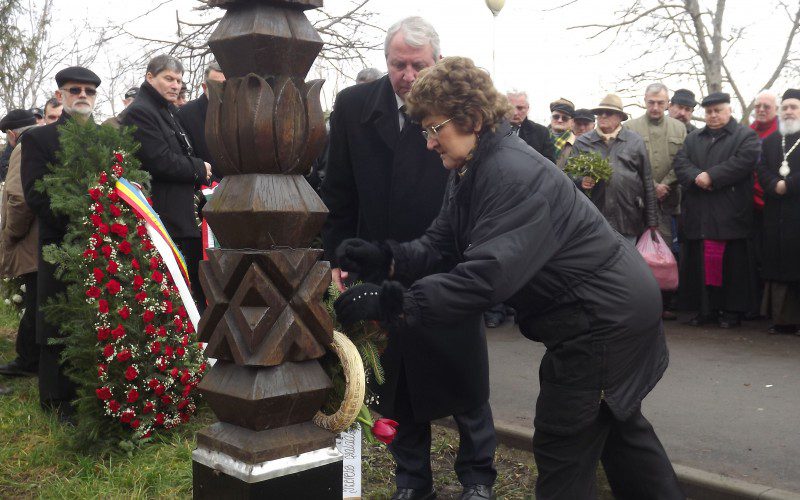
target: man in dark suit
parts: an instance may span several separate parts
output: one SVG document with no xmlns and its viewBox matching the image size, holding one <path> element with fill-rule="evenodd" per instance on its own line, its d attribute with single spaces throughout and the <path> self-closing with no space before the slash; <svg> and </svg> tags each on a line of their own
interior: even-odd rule
<svg viewBox="0 0 800 500">
<path fill-rule="evenodd" d="M 188 102 L 178 110 L 177 115 L 194 149 L 195 155 L 206 162 L 211 163 L 212 159 L 206 143 L 205 132 L 206 115 L 208 106 L 207 90 L 209 81 L 220 82 L 225 82 L 225 77 L 221 68 L 217 62 L 213 61 L 206 68 L 204 74 L 204 80 L 202 84 L 203 94 L 198 98 Z M 214 172 L 213 179 L 220 180 L 222 176 Z"/>
<path fill-rule="evenodd" d="M 549 136 L 549 132 L 545 126 L 538 124 L 528 118 L 528 114 L 530 107 L 527 93 L 523 91 L 510 91 L 506 95 L 513 109 L 513 113 L 510 118 L 510 122 L 512 126 L 512 131 L 516 134 L 535 150 L 550 161 L 555 163 L 555 150 L 552 142 Z"/>
<path fill-rule="evenodd" d="M 208 182 L 211 175 L 211 165 L 197 156 L 185 132 L 175 116 L 176 110 L 174 104 L 179 97 L 184 69 L 179 60 L 171 56 L 165 54 L 154 57 L 148 64 L 145 81 L 141 86 L 135 101 L 121 113 L 121 125 L 126 126 L 136 126 L 133 136 L 142 146 L 135 154 L 143 167 L 152 177 L 152 193 L 153 207 L 164 223 L 167 230 L 186 260 L 193 295 L 201 314 L 205 305 L 205 298 L 198 278 L 198 268 L 202 255 L 201 233 L 196 219 L 194 199 L 195 189 Z"/>
<path fill-rule="evenodd" d="M 421 127 L 404 116 L 404 100 L 419 71 L 434 64 L 440 58 L 438 35 L 431 25 L 417 16 L 400 21 L 389 29 L 384 46 L 389 74 L 375 81 L 347 88 L 338 95 L 331 119 L 330 146 L 327 172 L 320 194 L 331 212 L 322 233 L 325 252 L 333 267 L 333 278 L 341 290 L 348 276 L 337 267 L 336 248 L 347 238 L 407 241 L 421 236 L 440 210 L 448 175 L 436 153 L 427 150 Z M 488 399 L 488 355 L 479 312 L 461 322 L 426 333 L 427 327 L 390 329 L 388 346 L 381 358 L 386 374 L 386 383 L 375 388 L 379 396 L 379 412 L 399 422 L 398 435 L 389 447 L 396 461 L 396 499 L 427 499 L 435 497 L 430 464 L 430 420 L 453 414 L 460 431 L 461 443 L 454 468 L 464 488 L 462 499 L 488 499 L 496 476 L 493 459 L 496 442 Z"/>
<path fill-rule="evenodd" d="M 61 244 L 67 231 L 68 218 L 51 212 L 49 195 L 39 191 L 35 186 L 36 182 L 50 172 L 49 165 L 57 163 L 57 154 L 60 148 L 58 127 L 70 120 L 91 121 L 96 99 L 97 88 L 101 82 L 100 78 L 90 70 L 77 66 L 60 70 L 55 77 L 58 88 L 55 95 L 63 104 L 63 112 L 56 122 L 29 130 L 22 138 L 22 152 L 21 177 L 26 203 L 37 217 L 39 224 L 39 245 L 37 285 L 37 304 L 44 304 L 51 298 L 66 290 L 65 284 L 54 277 L 56 267 L 43 259 L 42 248 L 50 244 Z M 76 385 L 65 373 L 64 366 L 60 359 L 64 346 L 48 345 L 48 339 L 61 337 L 58 326 L 46 321 L 39 306 L 36 318 L 36 339 L 41 348 L 39 362 L 39 381 L 40 403 L 44 409 L 56 411 L 60 420 L 64 422 L 71 422 L 74 409 L 72 402 L 76 395 Z"/>
</svg>

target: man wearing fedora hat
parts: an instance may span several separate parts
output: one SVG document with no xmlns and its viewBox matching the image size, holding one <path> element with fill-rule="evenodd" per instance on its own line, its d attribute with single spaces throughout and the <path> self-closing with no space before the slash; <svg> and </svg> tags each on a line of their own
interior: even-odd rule
<svg viewBox="0 0 800 500">
<path fill-rule="evenodd" d="M 63 112 L 56 122 L 32 129 L 22 139 L 21 179 L 26 202 L 39 221 L 37 296 L 38 303 L 43 304 L 56 295 L 65 291 L 66 285 L 55 277 L 56 266 L 44 260 L 42 256 L 42 248 L 48 245 L 61 243 L 67 231 L 68 218 L 54 214 L 51 209 L 49 196 L 37 189 L 36 183 L 50 172 L 50 165 L 59 162 L 57 155 L 60 149 L 59 136 L 59 127 L 71 120 L 83 122 L 91 121 L 96 100 L 97 88 L 102 80 L 91 70 L 78 66 L 72 66 L 59 71 L 55 76 L 58 89 L 55 96 L 63 103 Z M 61 357 L 63 346 L 49 344 L 49 339 L 61 337 L 59 326 L 48 322 L 39 309 L 36 319 L 36 338 L 41 347 L 39 362 L 39 381 L 40 403 L 44 410 L 54 410 L 62 422 L 72 422 L 74 410 L 72 403 L 76 395 L 74 382 L 66 375 Z"/>
<path fill-rule="evenodd" d="M 673 164 L 679 182 L 683 189 L 680 218 L 683 241 L 681 251 L 679 296 L 682 307 L 699 312 L 689 323 L 696 326 L 717 322 L 723 329 L 739 326 L 741 315 L 749 310 L 757 292 L 754 271 L 752 239 L 753 223 L 753 171 L 760 154 L 758 138 L 754 131 L 737 123 L 731 116 L 730 97 L 727 93 L 715 92 L 705 97 L 700 105 L 705 109 L 706 127 L 688 135 Z"/>
<path fill-rule="evenodd" d="M 5 132 L 8 141 L 14 148 L 10 158 L 8 172 L 0 206 L 0 275 L 7 278 L 19 278 L 24 284 L 23 302 L 24 312 L 20 320 L 15 344 L 16 356 L 14 360 L 0 366 L 0 374 L 7 376 L 30 376 L 38 374 L 39 348 L 36 342 L 35 319 L 37 308 L 36 298 L 38 227 L 35 217 L 25 202 L 20 178 L 21 138 L 37 125 L 37 118 L 29 111 L 17 109 L 9 112 L 0 122 L 0 131 Z"/>
<path fill-rule="evenodd" d="M 591 190 L 591 199 L 612 227 L 634 244 L 647 227 L 657 228 L 657 203 L 648 154 L 643 138 L 620 124 L 629 118 L 623 109 L 621 98 L 613 94 L 608 94 L 592 112 L 597 116 L 597 127 L 578 138 L 572 151 L 572 156 L 588 153 L 597 153 L 610 162 L 613 172 L 610 179 L 601 181 L 595 185 L 594 180 L 588 177 L 577 180 L 581 188 L 587 193 Z"/>
</svg>

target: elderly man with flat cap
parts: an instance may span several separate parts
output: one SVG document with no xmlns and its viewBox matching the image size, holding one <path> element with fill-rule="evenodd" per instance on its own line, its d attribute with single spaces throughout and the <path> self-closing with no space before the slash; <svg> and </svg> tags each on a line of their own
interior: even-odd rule
<svg viewBox="0 0 800 500">
<path fill-rule="evenodd" d="M 668 112 L 670 117 L 684 123 L 688 134 L 698 128 L 691 123 L 694 110 L 698 103 L 693 92 L 687 89 L 677 89 L 674 93 L 669 105 Z"/>
<path fill-rule="evenodd" d="M 672 164 L 682 189 L 680 225 L 683 238 L 680 267 L 680 304 L 687 309 L 699 312 L 689 323 L 696 326 L 717 322 L 721 328 L 739 327 L 742 314 L 748 311 L 756 295 L 752 241 L 753 221 L 753 171 L 760 154 L 758 138 L 754 131 L 737 123 L 732 117 L 729 94 L 716 92 L 705 97 L 701 104 L 705 111 L 706 126 L 689 134 Z"/>
<path fill-rule="evenodd" d="M 773 324 L 768 331 L 773 334 L 797 334 L 800 324 L 800 237 L 800 150 L 800 89 L 789 89 L 784 93 L 780 104 L 778 130 L 763 140 L 758 170 L 759 178 L 764 190 L 763 227 L 763 262 L 761 272 L 765 282 L 761 313 L 771 318 Z"/>
<path fill-rule="evenodd" d="M 596 123 L 596 118 L 594 114 L 591 110 L 584 108 L 580 108 L 575 111 L 575 115 L 573 121 L 572 131 L 576 139 L 581 136 L 595 129 Z"/>
<path fill-rule="evenodd" d="M 59 128 L 70 120 L 82 122 L 92 121 L 92 114 L 95 106 L 97 89 L 102 80 L 91 70 L 77 66 L 60 70 L 55 77 L 58 88 L 55 95 L 63 104 L 63 112 L 56 122 L 33 129 L 23 136 L 22 148 L 21 178 L 26 202 L 38 219 L 39 223 L 37 298 L 39 304 L 45 304 L 47 300 L 64 291 L 66 287 L 64 283 L 54 277 L 56 267 L 42 259 L 42 248 L 50 244 L 61 244 L 67 231 L 68 219 L 51 211 L 49 197 L 36 188 L 35 183 L 50 172 L 50 165 L 58 163 L 57 154 L 60 149 Z M 39 309 L 36 318 L 36 339 L 41 348 L 39 362 L 39 380 L 40 402 L 44 410 L 55 410 L 61 422 L 72 422 L 74 410 L 72 403 L 76 395 L 74 382 L 65 374 L 65 367 L 59 358 L 64 347 L 56 345 L 48 345 L 48 339 L 61 337 L 59 327 L 48 322 Z"/>
<path fill-rule="evenodd" d="M 556 165 L 563 170 L 569 157 L 575 142 L 575 136 L 572 131 L 573 121 L 575 114 L 575 107 L 572 102 L 564 98 L 560 98 L 555 101 L 550 103 L 549 108 L 551 112 L 551 122 L 549 127 L 550 137 L 554 147 L 554 155 L 556 159 Z"/>
</svg>

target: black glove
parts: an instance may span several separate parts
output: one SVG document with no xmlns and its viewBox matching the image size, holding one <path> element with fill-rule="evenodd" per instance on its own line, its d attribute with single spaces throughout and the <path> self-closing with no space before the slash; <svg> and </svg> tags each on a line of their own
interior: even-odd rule
<svg viewBox="0 0 800 500">
<path fill-rule="evenodd" d="M 392 259 L 391 251 L 389 245 L 380 245 L 356 238 L 351 238 L 343 241 L 336 250 L 336 258 L 341 269 L 354 274 L 354 279 L 372 283 L 380 283 L 387 278 Z"/>
<path fill-rule="evenodd" d="M 334 303 L 334 307 L 338 321 L 343 324 L 350 324 L 360 320 L 376 320 L 396 323 L 401 320 L 403 313 L 403 286 L 398 282 L 385 280 L 381 286 L 370 283 L 361 284 L 350 288 L 341 294 Z"/>
</svg>

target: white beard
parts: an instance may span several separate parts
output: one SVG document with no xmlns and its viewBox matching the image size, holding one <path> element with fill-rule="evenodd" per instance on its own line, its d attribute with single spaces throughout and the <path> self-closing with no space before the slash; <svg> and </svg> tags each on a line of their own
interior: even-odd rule
<svg viewBox="0 0 800 500">
<path fill-rule="evenodd" d="M 64 103 L 64 109 L 68 114 L 73 115 L 79 115 L 83 117 L 88 117 L 92 114 L 94 106 L 91 105 L 87 106 L 73 107 L 69 107 Z"/>
<path fill-rule="evenodd" d="M 800 132 L 800 119 L 791 119 L 785 120 L 779 118 L 779 131 L 783 136 L 792 135 Z"/>
</svg>

